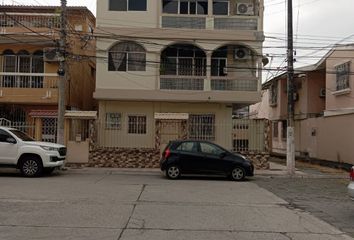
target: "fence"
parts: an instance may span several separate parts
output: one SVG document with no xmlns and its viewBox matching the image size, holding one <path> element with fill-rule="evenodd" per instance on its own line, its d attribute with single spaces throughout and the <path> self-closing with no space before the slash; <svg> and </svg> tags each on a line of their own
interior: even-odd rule
<svg viewBox="0 0 354 240">
<path fill-rule="evenodd" d="M 123 148 L 158 148 L 172 140 L 184 139 L 203 140 L 211 141 L 221 145 L 235 152 L 264 152 L 268 150 L 266 138 L 267 134 L 266 122 L 264 120 L 244 119 L 237 119 L 224 122 L 216 121 L 213 115 L 206 115 L 202 119 L 198 116 L 190 115 L 189 120 L 174 120 L 150 121 L 144 117 L 133 120 L 114 122 L 107 122 L 99 121 L 95 122 L 95 132 L 93 141 L 96 147 Z"/>
<path fill-rule="evenodd" d="M 25 122 L 13 122 L 6 120 L 8 119 L 0 118 L 0 126 L 8 127 L 17 129 L 21 131 L 26 133 L 28 135 L 33 138 L 35 137 L 35 126 L 36 125 Z"/>
</svg>

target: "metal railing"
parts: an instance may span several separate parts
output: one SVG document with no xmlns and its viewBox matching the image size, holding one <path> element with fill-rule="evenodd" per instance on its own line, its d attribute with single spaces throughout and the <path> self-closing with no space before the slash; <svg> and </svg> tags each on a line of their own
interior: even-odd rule
<svg viewBox="0 0 354 240">
<path fill-rule="evenodd" d="M 0 88 L 37 88 L 35 89 L 42 88 L 57 88 L 58 80 L 58 78 L 56 74 L 50 74 L 30 73 L 0 73 Z"/>
<path fill-rule="evenodd" d="M 161 28 L 175 28 L 198 29 L 203 29 L 226 30 L 251 30 L 256 31 L 258 29 L 259 16 L 240 16 L 236 15 L 230 16 L 213 16 L 211 17 L 203 15 L 196 16 L 192 15 L 167 14 L 161 16 Z"/>
<path fill-rule="evenodd" d="M 160 89 L 165 90 L 194 90 L 203 91 L 204 89 L 204 78 L 202 77 L 203 78 L 196 76 L 161 76 L 160 79 Z"/>
<path fill-rule="evenodd" d="M 258 89 L 258 80 L 256 79 L 232 79 L 224 77 L 212 77 L 211 82 L 211 90 L 228 91 L 257 91 Z"/>
<path fill-rule="evenodd" d="M 121 119 L 119 123 L 112 123 L 101 121 L 97 121 L 94 125 L 95 139 L 92 141 L 96 147 L 121 148 L 155 148 L 157 140 L 162 145 L 167 143 L 172 140 L 192 139 L 197 140 L 205 140 L 214 142 L 221 145 L 231 145 L 230 150 L 236 152 L 265 152 L 267 148 L 266 135 L 271 133 L 265 133 L 270 129 L 266 128 L 266 120 L 246 119 L 238 119 L 221 121 L 217 121 L 212 114 L 206 114 L 202 118 L 191 115 L 189 119 L 183 120 L 163 120 L 158 123 L 155 120 L 147 118 L 147 121 L 142 125 L 145 129 L 143 134 L 132 134 L 129 130 L 130 127 L 127 121 Z"/>
<path fill-rule="evenodd" d="M 0 13 L 0 27 L 21 27 L 25 26 L 31 28 L 60 28 L 60 18 L 59 14 L 37 14 L 33 13 L 29 14 L 23 13 L 6 13 L 6 16 L 4 13 Z"/>
</svg>

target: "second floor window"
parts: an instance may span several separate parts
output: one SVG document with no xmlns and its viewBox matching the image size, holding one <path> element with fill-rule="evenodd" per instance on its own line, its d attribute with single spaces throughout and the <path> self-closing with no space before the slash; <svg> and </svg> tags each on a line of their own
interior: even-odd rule
<svg viewBox="0 0 354 240">
<path fill-rule="evenodd" d="M 213 14 L 216 15 L 228 15 L 229 13 L 229 1 L 225 0 L 213 0 Z"/>
<path fill-rule="evenodd" d="M 346 62 L 346 63 L 339 65 L 335 67 L 336 71 L 336 91 L 337 91 L 349 88 L 349 84 L 350 66 L 350 62 Z"/>
<path fill-rule="evenodd" d="M 146 11 L 147 9 L 147 0 L 109 0 L 109 10 L 112 11 Z"/>
<path fill-rule="evenodd" d="M 194 14 L 201 15 L 207 15 L 208 13 L 208 1 L 206 0 L 162 0 L 163 12 L 163 13 L 180 14 L 187 14 L 196 15 Z"/>
<path fill-rule="evenodd" d="M 271 106 L 275 106 L 277 105 L 278 95 L 278 82 L 276 81 L 274 82 L 270 85 L 269 98 L 269 105 Z"/>
<path fill-rule="evenodd" d="M 112 47 L 109 51 L 109 62 L 108 71 L 145 71 L 146 67 L 146 52 L 144 48 L 140 45 L 136 43 L 132 42 L 120 42 Z"/>
</svg>

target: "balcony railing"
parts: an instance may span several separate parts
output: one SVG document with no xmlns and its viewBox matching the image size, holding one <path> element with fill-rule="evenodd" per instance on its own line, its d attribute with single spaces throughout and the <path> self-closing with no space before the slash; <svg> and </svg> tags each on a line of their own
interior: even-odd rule
<svg viewBox="0 0 354 240">
<path fill-rule="evenodd" d="M 161 16 L 161 28 L 175 28 L 198 29 L 221 30 L 250 30 L 254 31 L 258 30 L 258 26 L 259 16 L 213 16 L 211 17 L 203 15 L 199 16 L 191 15 L 166 14 Z"/>
<path fill-rule="evenodd" d="M 165 75 L 160 77 L 160 89 L 165 90 L 192 90 L 203 91 L 204 89 L 204 77 L 198 76 L 169 76 Z"/>
<path fill-rule="evenodd" d="M 0 88 L 16 88 L 39 89 L 53 89 L 57 88 L 57 83 L 58 79 L 57 74 L 32 73 L 0 73 Z"/>
<path fill-rule="evenodd" d="M 24 13 L 0 13 L 0 27 L 5 28 L 10 28 L 19 27 L 23 28 L 23 26 L 25 26 L 29 28 L 59 28 L 60 26 L 60 18 L 59 14 L 40 14 L 32 13 L 28 14 Z"/>
<path fill-rule="evenodd" d="M 211 81 L 208 83 L 206 77 L 202 76 L 183 76 L 162 75 L 160 78 L 160 90 L 184 90 L 203 91 L 209 89 L 213 91 L 258 91 L 258 79 L 236 79 L 224 77 L 212 77 Z M 210 87 L 207 87 L 209 83 Z"/>
<path fill-rule="evenodd" d="M 224 91 L 257 91 L 258 89 L 258 80 L 256 79 L 233 79 L 225 77 L 212 77 L 211 82 L 211 90 Z"/>
</svg>

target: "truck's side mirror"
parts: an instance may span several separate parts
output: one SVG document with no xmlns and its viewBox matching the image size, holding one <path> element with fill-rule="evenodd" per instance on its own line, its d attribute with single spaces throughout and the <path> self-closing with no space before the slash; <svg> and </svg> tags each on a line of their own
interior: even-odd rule
<svg viewBox="0 0 354 240">
<path fill-rule="evenodd" d="M 14 138 L 10 137 L 9 136 L 6 140 L 7 143 L 16 144 L 17 142 Z"/>
</svg>

